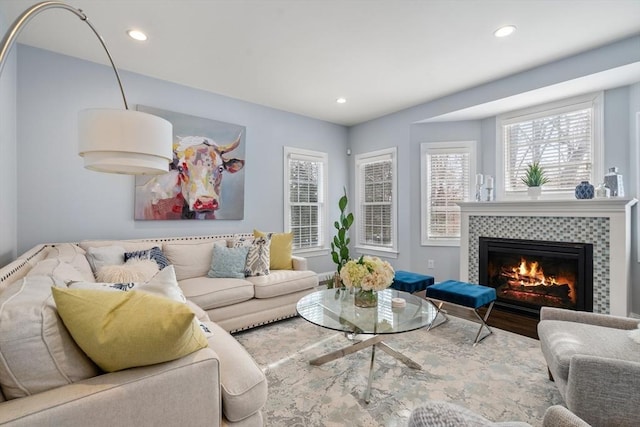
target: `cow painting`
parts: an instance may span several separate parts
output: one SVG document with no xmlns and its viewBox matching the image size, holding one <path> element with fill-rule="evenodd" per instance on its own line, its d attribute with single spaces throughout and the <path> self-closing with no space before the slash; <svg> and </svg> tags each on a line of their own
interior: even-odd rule
<svg viewBox="0 0 640 427">
<path fill-rule="evenodd" d="M 216 219 L 216 213 L 222 205 L 223 179 L 224 174 L 235 174 L 244 168 L 245 160 L 234 157 L 231 153 L 241 144 L 241 134 L 229 143 L 219 143 L 211 138 L 200 136 L 177 136 L 173 146 L 173 160 L 168 173 L 151 178 L 136 188 L 136 219 Z"/>
</svg>

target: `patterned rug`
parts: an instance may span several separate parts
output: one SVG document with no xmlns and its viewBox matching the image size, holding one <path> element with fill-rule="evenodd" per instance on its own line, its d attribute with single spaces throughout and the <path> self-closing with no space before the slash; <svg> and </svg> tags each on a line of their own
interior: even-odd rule
<svg viewBox="0 0 640 427">
<path fill-rule="evenodd" d="M 390 336 L 384 341 L 423 366 L 423 370 L 414 370 L 382 351 L 377 351 L 370 403 L 366 404 L 363 399 L 368 377 L 371 349 L 366 349 L 320 366 L 309 365 L 309 360 L 350 344 L 343 334 L 313 325 L 300 318 L 287 320 L 234 335 L 263 369 L 268 379 L 269 397 L 263 412 L 266 426 L 406 426 L 411 411 L 430 398 L 458 403 L 494 421 L 524 421 L 540 427 L 544 409 L 554 404 L 561 404 L 562 400 L 555 386 L 547 377 L 546 364 L 536 340 L 494 328 L 494 333 L 476 346 L 471 346 L 479 325 L 450 315 L 450 321 L 428 332 L 424 329 Z"/>
</svg>

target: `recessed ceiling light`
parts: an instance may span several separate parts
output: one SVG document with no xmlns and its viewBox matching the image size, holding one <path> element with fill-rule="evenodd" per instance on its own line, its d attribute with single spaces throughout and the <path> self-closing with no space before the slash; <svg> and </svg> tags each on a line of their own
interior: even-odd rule
<svg viewBox="0 0 640 427">
<path fill-rule="evenodd" d="M 516 29 L 516 27 L 512 25 L 509 25 L 501 27 L 494 31 L 494 36 L 497 37 L 505 37 L 511 35 Z"/>
<path fill-rule="evenodd" d="M 336 101 L 338 104 L 343 104 L 347 102 L 346 98 L 342 97 L 339 98 L 337 98 Z"/>
<path fill-rule="evenodd" d="M 130 30 L 126 33 L 132 38 L 139 41 L 146 41 L 147 39 L 147 35 L 141 31 L 137 30 Z"/>
</svg>

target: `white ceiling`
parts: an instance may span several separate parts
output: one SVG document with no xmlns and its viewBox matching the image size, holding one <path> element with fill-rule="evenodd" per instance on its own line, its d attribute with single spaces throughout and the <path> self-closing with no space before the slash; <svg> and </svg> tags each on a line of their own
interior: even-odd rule
<svg viewBox="0 0 640 427">
<path fill-rule="evenodd" d="M 68 0 L 69 5 L 82 9 L 103 37 L 119 68 L 271 107 L 344 125 L 356 124 L 627 37 L 640 33 L 640 0 Z M 18 42 L 105 64 L 108 59 L 86 26 L 81 24 L 76 16 L 64 10 L 48 10 L 37 16 L 23 31 Z M 0 13 L 10 22 L 35 1 L 31 0 L 0 0 Z M 133 42 L 124 32 L 132 28 L 142 28 L 150 37 L 146 43 Z M 511 37 L 499 39 L 491 35 L 495 29 L 506 24 L 516 25 L 518 29 Z M 337 97 L 347 97 L 347 104 L 336 104 Z"/>
</svg>

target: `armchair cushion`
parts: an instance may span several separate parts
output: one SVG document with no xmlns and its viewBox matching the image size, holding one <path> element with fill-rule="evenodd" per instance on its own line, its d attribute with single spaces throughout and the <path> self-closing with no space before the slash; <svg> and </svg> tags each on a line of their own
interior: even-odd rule
<svg viewBox="0 0 640 427">
<path fill-rule="evenodd" d="M 566 381 L 568 377 L 571 359 L 576 355 L 587 355 L 640 362 L 640 350 L 637 344 L 627 337 L 628 331 L 623 329 L 617 329 L 580 323 L 572 323 L 556 320 L 546 320 L 539 324 L 539 335 L 544 355 L 550 369 L 555 376 L 559 376 Z"/>
</svg>

